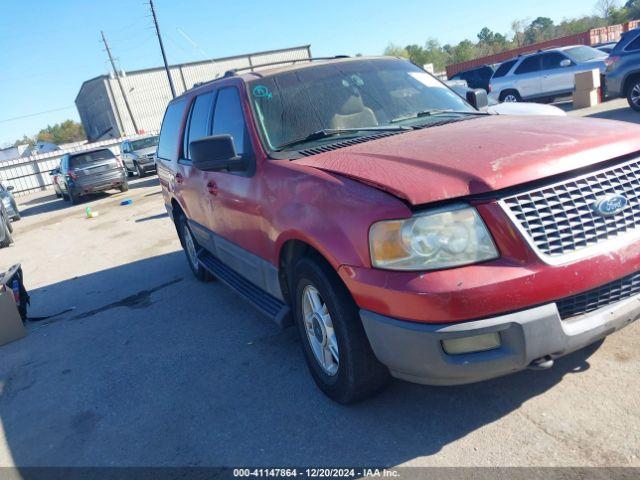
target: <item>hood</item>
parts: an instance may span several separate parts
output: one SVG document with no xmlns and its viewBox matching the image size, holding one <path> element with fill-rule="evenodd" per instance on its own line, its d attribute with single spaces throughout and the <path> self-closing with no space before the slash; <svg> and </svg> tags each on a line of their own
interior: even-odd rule
<svg viewBox="0 0 640 480">
<path fill-rule="evenodd" d="M 521 184 L 595 164 L 640 150 L 640 127 L 630 123 L 603 120 L 566 117 L 524 117 L 495 115 L 400 134 L 347 147 L 296 160 L 297 163 L 350 177 L 389 192 L 415 205 L 488 192 Z"/>
<path fill-rule="evenodd" d="M 494 114 L 505 115 L 537 115 L 560 116 L 565 116 L 567 115 L 565 111 L 553 105 L 535 103 L 521 102 L 508 102 L 504 103 L 498 103 L 487 107 L 487 112 Z"/>
</svg>

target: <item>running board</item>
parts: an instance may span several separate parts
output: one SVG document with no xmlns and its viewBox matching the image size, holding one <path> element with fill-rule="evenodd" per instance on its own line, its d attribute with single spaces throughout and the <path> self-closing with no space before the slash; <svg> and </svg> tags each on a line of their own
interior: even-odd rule
<svg viewBox="0 0 640 480">
<path fill-rule="evenodd" d="M 274 321 L 279 327 L 283 328 L 292 324 L 291 313 L 289 306 L 279 299 L 273 296 L 249 281 L 204 249 L 202 249 L 198 255 L 199 261 L 203 267 L 218 279 L 227 285 L 250 302 L 262 313 Z"/>
</svg>

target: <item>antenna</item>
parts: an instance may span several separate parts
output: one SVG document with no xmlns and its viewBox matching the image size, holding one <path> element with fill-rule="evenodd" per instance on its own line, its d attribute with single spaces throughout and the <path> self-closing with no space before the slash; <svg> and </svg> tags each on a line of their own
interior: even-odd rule
<svg viewBox="0 0 640 480">
<path fill-rule="evenodd" d="M 127 96 L 124 89 L 122 84 L 121 79 L 116 69 L 114 61 L 105 35 L 103 31 L 101 31 L 102 40 L 104 44 L 113 70 L 113 74 L 115 77 L 124 100 L 125 105 L 132 122 L 136 135 L 138 132 L 138 128 L 133 114 L 130 107 Z M 122 133 L 126 134 L 126 130 Z M 123 129 L 124 131 L 124 125 L 122 125 Z"/>
</svg>

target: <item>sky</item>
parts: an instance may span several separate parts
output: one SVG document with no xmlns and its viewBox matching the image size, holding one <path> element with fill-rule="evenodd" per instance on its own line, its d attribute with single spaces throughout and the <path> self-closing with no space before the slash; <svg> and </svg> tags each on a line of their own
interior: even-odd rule
<svg viewBox="0 0 640 480">
<path fill-rule="evenodd" d="M 454 44 L 464 39 L 476 40 L 476 35 L 485 25 L 496 32 L 509 33 L 512 20 L 545 16 L 557 21 L 594 13 L 596 0 L 446 0 L 325 0 L 321 1 L 283 0 L 269 2 L 254 0 L 154 0 L 169 62 L 178 63 L 309 44 L 313 56 L 353 55 L 357 53 L 379 55 L 390 42 L 398 45 L 423 44 L 430 38 Z M 124 71 L 160 66 L 162 61 L 147 0 L 0 0 L 0 146 L 26 135 L 33 135 L 46 126 L 70 118 L 79 120 L 74 100 L 83 81 L 109 72 L 108 58 L 99 37 L 103 29 L 119 65 Z"/>
</svg>

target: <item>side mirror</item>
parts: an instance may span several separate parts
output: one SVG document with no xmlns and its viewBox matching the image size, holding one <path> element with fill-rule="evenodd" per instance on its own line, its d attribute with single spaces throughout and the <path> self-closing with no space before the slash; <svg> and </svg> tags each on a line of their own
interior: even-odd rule
<svg viewBox="0 0 640 480">
<path fill-rule="evenodd" d="M 190 155 L 194 167 L 203 171 L 214 171 L 225 170 L 234 171 L 243 170 L 245 166 L 243 159 L 236 154 L 235 147 L 232 136 L 228 134 L 204 137 L 190 142 Z"/>
<path fill-rule="evenodd" d="M 10 185 L 6 187 L 6 190 L 9 191 L 13 191 L 15 187 L 11 185 Z"/>
<path fill-rule="evenodd" d="M 567 59 L 562 59 L 560 63 L 560 67 L 567 67 L 571 66 L 572 63 L 571 60 Z"/>
<path fill-rule="evenodd" d="M 483 89 L 473 89 L 467 91 L 466 96 L 467 101 L 474 107 L 478 110 L 481 110 L 488 107 L 488 97 L 487 92 Z"/>
<path fill-rule="evenodd" d="M 58 169 L 54 169 L 49 172 L 50 177 L 51 176 L 52 176 L 56 175 L 60 173 L 60 170 Z"/>
</svg>

